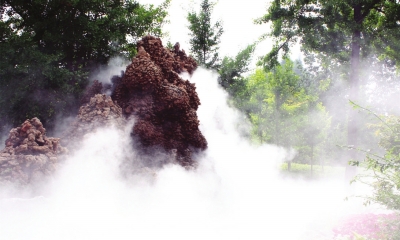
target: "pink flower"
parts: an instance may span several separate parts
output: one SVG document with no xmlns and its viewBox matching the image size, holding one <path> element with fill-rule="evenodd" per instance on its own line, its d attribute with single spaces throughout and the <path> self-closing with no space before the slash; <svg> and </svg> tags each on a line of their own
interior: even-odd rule
<svg viewBox="0 0 400 240">
<path fill-rule="evenodd" d="M 398 217 L 395 213 L 389 214 L 377 214 L 369 213 L 367 214 L 361 214 L 351 215 L 341 220 L 341 222 L 337 226 L 333 228 L 333 232 L 335 237 L 342 236 L 352 236 L 356 233 L 363 236 L 371 238 L 377 238 L 380 231 L 385 227 L 383 221 L 392 219 L 393 220 Z"/>
</svg>

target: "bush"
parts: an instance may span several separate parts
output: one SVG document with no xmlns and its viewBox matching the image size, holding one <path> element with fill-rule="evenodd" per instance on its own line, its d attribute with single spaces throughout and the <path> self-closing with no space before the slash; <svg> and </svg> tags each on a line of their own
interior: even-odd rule
<svg viewBox="0 0 400 240">
<path fill-rule="evenodd" d="M 366 203 L 375 202 L 383 205 L 392 210 L 400 210 L 400 118 L 395 116 L 380 116 L 373 114 L 381 120 L 379 124 L 372 126 L 376 129 L 376 133 L 380 139 L 379 145 L 383 150 L 383 155 L 363 151 L 367 153 L 366 158 L 362 163 L 356 161 L 351 164 L 359 166 L 357 165 L 366 166 L 367 172 L 356 177 L 354 181 L 358 181 L 370 185 L 373 190 L 372 196 L 366 196 Z"/>
</svg>

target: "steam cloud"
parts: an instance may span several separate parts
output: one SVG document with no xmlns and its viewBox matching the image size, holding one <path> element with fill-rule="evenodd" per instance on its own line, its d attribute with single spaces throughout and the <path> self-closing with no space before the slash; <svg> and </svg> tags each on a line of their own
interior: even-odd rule
<svg viewBox="0 0 400 240">
<path fill-rule="evenodd" d="M 112 57 L 106 66 L 101 66 L 97 69 L 91 74 L 90 79 L 94 80 L 98 80 L 100 82 L 104 84 L 111 84 L 111 78 L 115 75 L 120 75 L 121 71 L 125 71 L 126 67 L 129 63 L 124 59 L 121 57 Z"/>
<path fill-rule="evenodd" d="M 128 180 L 121 177 L 120 163 L 127 157 L 135 157 L 135 152 L 130 141 L 129 131 L 121 131 L 112 128 L 101 129 L 86 136 L 80 148 L 73 152 L 52 180 L 35 189 L 35 193 L 17 193 L 8 189 L 0 189 L 0 239 L 219 239 L 314 239 L 321 239 L 321 232 L 329 238 L 329 230 L 324 229 L 329 223 L 329 218 L 336 218 L 358 205 L 343 202 L 343 181 L 308 182 L 300 179 L 284 179 L 279 176 L 277 167 L 285 157 L 285 151 L 281 148 L 269 145 L 255 147 L 242 138 L 236 130 L 238 125 L 242 125 L 240 114 L 226 104 L 227 94 L 218 87 L 216 74 L 203 69 L 197 69 L 190 80 L 196 83 L 198 93 L 202 103 L 198 111 L 202 131 L 209 143 L 209 149 L 199 157 L 199 167 L 193 171 L 188 171 L 177 165 L 169 165 L 158 171 L 156 177 L 148 176 L 136 176 Z"/>
</svg>

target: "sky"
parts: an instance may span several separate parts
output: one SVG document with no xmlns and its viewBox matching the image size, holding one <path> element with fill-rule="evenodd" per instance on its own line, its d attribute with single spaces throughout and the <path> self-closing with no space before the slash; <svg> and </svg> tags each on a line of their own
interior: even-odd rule
<svg viewBox="0 0 400 240">
<path fill-rule="evenodd" d="M 268 32 L 270 27 L 267 24 L 259 25 L 254 24 L 254 19 L 261 17 L 266 13 L 270 0 L 249 0 L 243 1 L 219 0 L 215 6 L 212 16 L 213 23 L 218 20 L 222 20 L 224 32 L 221 38 L 220 48 L 219 53 L 221 57 L 228 56 L 233 57 L 242 49 L 248 45 L 258 40 L 260 36 Z M 169 37 L 163 41 L 170 40 L 172 43 L 179 42 L 182 49 L 189 53 L 189 38 L 188 22 L 186 19 L 187 12 L 193 9 L 197 12 L 200 7 L 200 1 L 176 0 L 172 0 L 168 10 L 170 23 L 164 27 L 164 31 L 168 32 Z M 261 43 L 257 47 L 254 55 L 252 65 L 254 66 L 258 57 L 267 54 L 272 47 L 272 40 L 266 40 Z M 157 5 L 161 4 L 164 0 L 141 0 L 140 3 L 145 4 L 152 4 Z M 297 48 L 292 56 L 296 57 L 298 50 Z"/>
</svg>

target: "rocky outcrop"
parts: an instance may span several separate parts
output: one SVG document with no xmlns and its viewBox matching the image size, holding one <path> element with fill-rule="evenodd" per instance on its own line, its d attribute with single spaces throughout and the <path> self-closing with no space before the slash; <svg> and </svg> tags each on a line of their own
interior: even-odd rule
<svg viewBox="0 0 400 240">
<path fill-rule="evenodd" d="M 41 179 L 45 176 L 48 176 L 56 170 L 59 160 L 59 155 L 68 152 L 65 148 L 60 145 L 60 138 L 50 138 L 46 136 L 46 131 L 42 124 L 38 118 L 34 118 L 30 120 L 27 120 L 19 127 L 11 129 L 8 139 L 6 141 L 6 147 L 0 153 L 0 182 L 2 183 L 9 182 L 23 184 L 27 184 L 33 181 Z"/>
<path fill-rule="evenodd" d="M 88 103 L 89 103 L 90 99 L 96 95 L 97 94 L 102 94 L 104 90 L 103 84 L 97 80 L 94 80 L 92 84 L 88 87 L 84 93 L 82 98 L 81 99 L 81 104 L 82 106 Z"/>
<path fill-rule="evenodd" d="M 6 141 L 6 147 L 0 153 L 0 183 L 10 183 L 24 185 L 39 181 L 50 175 L 56 170 L 62 156 L 67 153 L 67 149 L 61 146 L 60 138 L 51 138 L 46 136 L 46 131 L 42 124 L 38 118 L 34 118 L 30 120 L 26 120 L 20 127 L 12 128 Z M 125 120 L 122 114 L 122 109 L 112 101 L 111 97 L 103 94 L 96 94 L 85 104 L 80 108 L 79 113 L 75 120 L 70 126 L 62 138 L 62 145 L 73 148 L 78 144 L 85 134 L 92 132 L 97 128 L 101 127 L 105 127 L 113 125 L 121 128 L 125 126 Z"/>
<path fill-rule="evenodd" d="M 129 119 L 134 118 L 134 124 L 130 134 L 134 139 L 137 156 L 132 159 L 123 162 L 122 166 L 129 170 L 131 165 L 138 166 L 133 174 L 153 172 L 152 167 L 175 161 L 188 168 L 196 165 L 191 153 L 207 149 L 207 142 L 199 129 L 199 122 L 196 112 L 200 104 L 195 85 L 179 77 L 179 73 L 186 72 L 193 73 L 197 66 L 196 62 L 179 48 L 179 43 L 175 44 L 173 50 L 164 48 L 160 39 L 151 36 L 147 36 L 137 43 L 138 53 L 126 70 L 121 76 L 114 76 L 110 84 L 105 84 L 95 81 L 86 91 L 81 100 L 82 104 L 77 117 L 65 132 L 61 142 L 63 146 L 74 148 L 85 135 L 100 127 L 115 126 L 123 129 Z M 46 138 L 45 129 L 39 119 L 34 118 L 25 122 L 19 127 L 12 129 L 6 142 L 6 148 L 0 152 L 0 182 L 17 182 L 23 184 L 28 184 L 49 175 L 55 171 L 62 155 L 67 152 L 66 148 L 62 147 L 59 138 Z M 106 92 L 111 92 L 111 96 L 106 96 Z"/>
<path fill-rule="evenodd" d="M 133 116 L 136 120 L 131 133 L 141 144 L 141 148 L 146 153 L 146 148 L 158 146 L 171 153 L 181 165 L 188 166 L 195 164 L 191 156 L 192 151 L 203 150 L 207 148 L 206 140 L 200 131 L 196 111 L 200 103 L 194 84 L 180 78 L 178 74 L 184 71 L 192 73 L 197 66 L 196 62 L 179 49 L 179 44 L 172 50 L 164 48 L 160 39 L 151 36 L 147 36 L 138 42 L 138 55 L 132 59 L 132 63 L 127 67 L 125 73 L 113 92 L 112 97 L 122 109 L 123 114 L 128 118 Z"/>
<path fill-rule="evenodd" d="M 78 115 L 75 120 L 71 125 L 65 132 L 62 141 L 63 145 L 74 147 L 75 144 L 78 144 L 80 139 L 86 134 L 92 132 L 97 128 L 102 127 L 115 126 L 121 128 L 125 126 L 125 120 L 122 114 L 122 109 L 112 101 L 111 96 L 107 96 L 103 94 L 97 94 L 90 98 L 90 99 L 87 103 L 80 107 Z"/>
<path fill-rule="evenodd" d="M 111 80 L 112 84 L 108 83 L 104 84 L 98 81 L 99 80 L 94 80 L 92 84 L 87 87 L 81 99 L 81 106 L 85 105 L 85 104 L 89 103 L 90 99 L 96 95 L 97 94 L 103 94 L 110 93 L 114 90 L 113 87 L 114 83 L 118 82 L 121 78 L 122 77 L 115 75 L 117 76 L 113 76 Z M 123 76 L 123 71 L 122 74 Z"/>
</svg>

